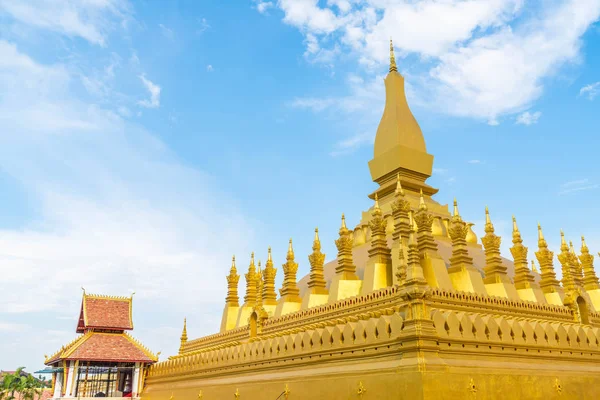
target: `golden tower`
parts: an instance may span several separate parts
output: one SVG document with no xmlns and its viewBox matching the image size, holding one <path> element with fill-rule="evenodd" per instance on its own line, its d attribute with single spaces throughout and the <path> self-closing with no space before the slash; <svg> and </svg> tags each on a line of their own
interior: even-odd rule
<svg viewBox="0 0 600 400">
<path fill-rule="evenodd" d="M 372 209 L 363 211 L 355 229 L 348 229 L 344 215 L 335 243 L 338 257 L 324 264 L 319 233 L 315 230 L 309 274 L 297 281 L 298 266 L 290 240 L 284 271 L 284 281 L 274 313 L 266 313 L 267 301 L 273 303 L 269 260 L 261 278 L 257 278 L 253 256 L 246 276 L 247 292 L 234 327 L 225 313 L 220 333 L 186 341 L 182 352 L 150 368 L 143 400 L 162 400 L 173 394 L 180 399 L 193 398 L 200 392 L 204 399 L 273 399 L 283 396 L 290 399 L 559 399 L 600 399 L 600 284 L 593 266 L 593 258 L 583 238 L 579 257 L 562 232 L 559 259 L 562 269 L 562 283 L 556 279 L 552 253 L 538 224 L 538 258 L 540 274 L 529 268 L 531 257 L 513 217 L 511 260 L 500 256 L 501 239 L 495 232 L 487 206 L 485 210 L 485 235 L 479 240 L 472 230 L 472 223 L 462 218 L 455 200 L 452 212 L 431 197 L 438 191 L 425 183 L 432 170 L 433 156 L 427 153 L 423 134 L 409 108 L 404 93 L 404 79 L 398 70 L 390 41 L 390 70 L 385 80 L 386 102 L 375 140 L 374 157 L 368 164 L 377 189 L 369 195 L 374 201 Z M 233 265 L 228 278 L 227 308 L 237 305 L 237 282 Z M 263 287 L 257 300 L 257 282 Z"/>
</svg>

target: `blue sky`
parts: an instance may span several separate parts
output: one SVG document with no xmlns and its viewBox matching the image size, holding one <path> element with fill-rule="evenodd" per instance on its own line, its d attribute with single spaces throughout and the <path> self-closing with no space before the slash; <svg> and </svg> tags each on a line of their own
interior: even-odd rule
<svg viewBox="0 0 600 400">
<path fill-rule="evenodd" d="M 464 1 L 318 0 L 237 1 L 224 8 L 222 1 L 168 1 L 70 0 L 65 2 L 0 0 L 0 294 L 0 369 L 41 368 L 44 354 L 53 352 L 74 338 L 82 285 L 89 292 L 134 296 L 134 336 L 165 356 L 176 352 L 184 316 L 192 338 L 218 330 L 231 254 L 237 254 L 238 269 L 245 270 L 251 250 L 264 260 L 269 245 L 278 264 L 284 263 L 288 239 L 292 236 L 300 266 L 299 277 L 306 274 L 314 226 L 318 226 L 328 260 L 335 257 L 334 241 L 342 211 L 352 226 L 371 204 L 367 196 L 374 188 L 367 166 L 384 101 L 382 80 L 387 70 L 387 40 L 394 38 L 399 69 L 406 76 L 409 101 L 435 160 L 431 185 L 441 188 L 436 200 L 444 204 L 457 197 L 463 215 L 481 232 L 484 207 L 489 206 L 506 254 L 510 241 L 510 217 L 515 215 L 531 254 L 536 246 L 536 223 L 541 222 L 550 245 L 556 252 L 561 227 L 578 248 L 582 233 L 595 254 L 600 248 L 597 224 L 600 169 L 597 165 L 600 115 L 600 0 L 479 0 Z"/>
</svg>

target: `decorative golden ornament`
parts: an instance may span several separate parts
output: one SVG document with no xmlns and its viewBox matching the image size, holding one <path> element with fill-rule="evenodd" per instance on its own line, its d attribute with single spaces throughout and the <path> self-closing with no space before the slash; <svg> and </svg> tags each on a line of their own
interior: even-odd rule
<svg viewBox="0 0 600 400">
<path fill-rule="evenodd" d="M 476 386 L 474 382 L 473 378 L 471 378 L 469 384 L 469 390 L 474 394 L 476 394 L 477 390 Z"/>
<path fill-rule="evenodd" d="M 360 396 L 362 396 L 367 391 L 362 382 L 361 380 L 359 383 L 359 385 L 357 390 L 357 394 Z"/>
<path fill-rule="evenodd" d="M 235 398 L 238 399 L 240 398 L 240 395 L 239 390 L 240 389 L 236 388 L 236 392 L 234 394 Z"/>
<path fill-rule="evenodd" d="M 202 390 L 200 390 L 198 395 L 198 399 L 202 399 L 203 398 L 203 394 Z"/>
<path fill-rule="evenodd" d="M 286 384 L 284 389 L 283 394 L 284 395 L 286 400 L 288 399 L 289 395 L 292 392 L 289 389 L 288 384 Z"/>
<path fill-rule="evenodd" d="M 554 387 L 556 391 L 560 394 L 562 393 L 562 386 L 558 378 L 556 378 L 554 383 Z"/>
</svg>

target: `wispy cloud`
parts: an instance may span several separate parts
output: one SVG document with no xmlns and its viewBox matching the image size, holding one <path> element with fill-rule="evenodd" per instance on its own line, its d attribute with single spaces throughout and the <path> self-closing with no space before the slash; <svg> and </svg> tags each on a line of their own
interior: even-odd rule
<svg viewBox="0 0 600 400">
<path fill-rule="evenodd" d="M 196 21 L 198 22 L 198 27 L 196 30 L 196 34 L 200 35 L 201 34 L 208 30 L 211 27 L 206 18 L 200 18 Z"/>
<path fill-rule="evenodd" d="M 173 30 L 165 26 L 165 25 L 161 23 L 158 25 L 160 28 L 161 32 L 163 36 L 171 40 L 174 38 L 174 34 Z"/>
<path fill-rule="evenodd" d="M 150 99 L 145 99 L 138 102 L 138 104 L 144 107 L 149 108 L 158 108 L 160 105 L 160 101 L 161 87 L 148 79 L 142 73 L 139 77 L 146 88 L 150 94 Z"/>
<path fill-rule="evenodd" d="M 469 160 L 468 163 L 471 164 L 480 164 L 481 162 L 480 160 L 476 159 L 471 159 L 473 160 Z"/>
<path fill-rule="evenodd" d="M 516 120 L 516 124 L 519 124 L 529 126 L 537 123 L 542 114 L 542 113 L 538 111 L 536 112 L 531 113 L 527 111 L 517 116 Z"/>
<path fill-rule="evenodd" d="M 363 132 L 343 140 L 337 143 L 335 147 L 335 150 L 330 153 L 331 156 L 338 156 L 348 154 L 354 151 L 361 146 L 365 144 L 372 144 L 374 140 L 374 136 L 372 132 Z"/>
<path fill-rule="evenodd" d="M 210 63 L 206 68 L 207 72 L 213 72 L 214 69 L 212 65 Z"/>
<path fill-rule="evenodd" d="M 108 34 L 119 26 L 124 26 L 123 22 L 131 18 L 129 2 L 117 0 L 88 1 L 84 0 L 62 1 L 32 0 L 25 1 L 19 0 L 1 0 L 0 9 L 7 13 L 13 18 L 24 24 L 40 29 L 57 32 L 72 37 L 80 37 L 96 45 L 105 46 Z"/>
<path fill-rule="evenodd" d="M 600 186 L 599 184 L 595 184 L 591 182 L 587 179 L 582 179 L 570 181 L 562 184 L 560 187 L 559 195 L 563 195 L 575 192 L 583 191 L 588 190 L 598 189 Z"/>
<path fill-rule="evenodd" d="M 587 96 L 589 100 L 594 100 L 595 97 L 599 94 L 600 94 L 600 81 L 595 83 L 587 85 L 581 88 L 580 91 L 579 95 L 582 96 Z"/>
<path fill-rule="evenodd" d="M 271 1 L 269 1 L 255 0 L 256 6 L 257 11 L 262 14 L 266 13 L 270 8 L 274 7 L 274 3 Z"/>
<path fill-rule="evenodd" d="M 363 73 L 368 76 L 388 62 L 388 37 L 394 37 L 398 58 L 414 53 L 422 63 L 410 69 L 413 76 L 406 80 L 418 87 L 418 95 L 427 106 L 452 115 L 475 118 L 497 125 L 503 116 L 520 113 L 542 95 L 545 80 L 570 61 L 577 60 L 580 55 L 581 38 L 600 15 L 600 3 L 596 0 L 559 0 L 545 3 L 535 12 L 524 12 L 525 1 L 521 0 L 464 1 L 458 0 L 417 2 L 368 0 L 362 1 L 309 1 L 281 0 L 274 3 L 283 13 L 283 22 L 297 28 L 304 36 L 307 55 L 321 55 L 325 64 L 340 62 L 341 53 L 345 64 L 350 56 L 364 67 Z"/>
</svg>

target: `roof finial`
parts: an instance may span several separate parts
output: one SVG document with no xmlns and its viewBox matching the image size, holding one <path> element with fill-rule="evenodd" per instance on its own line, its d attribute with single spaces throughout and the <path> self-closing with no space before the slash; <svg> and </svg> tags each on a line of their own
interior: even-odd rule
<svg viewBox="0 0 600 400">
<path fill-rule="evenodd" d="M 538 273 L 538 271 L 535 264 L 534 260 L 532 258 L 531 263 L 531 270 L 536 273 Z"/>
<path fill-rule="evenodd" d="M 342 212 L 341 223 L 341 229 L 347 229 L 346 224 L 345 216 Z"/>
<path fill-rule="evenodd" d="M 289 242 L 288 250 L 287 254 L 289 258 L 291 256 L 293 260 L 294 254 L 292 243 L 292 239 L 290 237 Z"/>
<path fill-rule="evenodd" d="M 268 248 L 268 257 L 267 262 L 272 261 L 272 251 L 270 245 Z"/>
<path fill-rule="evenodd" d="M 320 243 L 320 239 L 318 233 L 318 228 L 315 228 L 315 232 L 314 241 L 316 243 Z"/>
<path fill-rule="evenodd" d="M 454 207 L 453 216 L 456 217 L 460 216 L 459 214 L 457 202 L 456 198 L 454 198 L 454 204 L 453 202 Z"/>
<path fill-rule="evenodd" d="M 486 224 L 491 224 L 491 220 L 488 207 L 486 205 L 485 210 L 486 220 Z"/>
<path fill-rule="evenodd" d="M 393 44 L 391 37 L 390 38 L 390 65 L 389 72 L 397 72 L 396 60 L 395 59 Z"/>
<path fill-rule="evenodd" d="M 420 197 L 419 210 L 427 210 L 427 207 L 424 200 L 423 193 L 422 189 L 420 189 Z"/>
<path fill-rule="evenodd" d="M 397 183 L 395 193 L 397 195 L 404 196 L 404 191 L 402 187 L 400 178 L 400 174 L 398 172 L 397 177 Z"/>
</svg>

